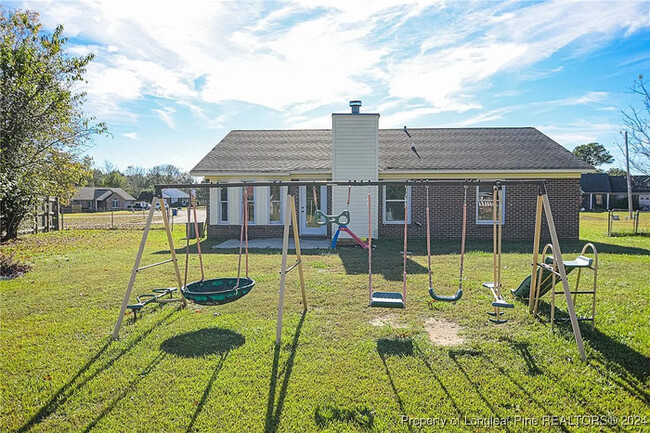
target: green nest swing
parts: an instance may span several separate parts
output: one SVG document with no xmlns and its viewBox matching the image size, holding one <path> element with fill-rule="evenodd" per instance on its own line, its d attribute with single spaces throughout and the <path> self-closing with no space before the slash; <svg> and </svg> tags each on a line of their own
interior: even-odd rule
<svg viewBox="0 0 650 433">
<path fill-rule="evenodd" d="M 181 288 L 181 292 L 185 298 L 199 305 L 208 306 L 214 306 L 221 305 L 236 301 L 240 299 L 249 293 L 255 285 L 255 281 L 249 277 L 248 254 L 248 188 L 243 188 L 243 199 L 244 211 L 242 214 L 242 223 L 240 233 L 239 255 L 237 277 L 229 277 L 209 279 L 205 279 L 200 242 L 198 231 L 196 236 L 197 248 L 201 270 L 201 280 L 187 283 L 187 274 L 189 251 L 189 236 L 187 237 L 185 261 L 185 286 Z M 245 277 L 240 276 L 242 269 L 242 251 L 245 244 Z M 188 212 L 188 225 L 190 221 L 189 210 Z"/>
<path fill-rule="evenodd" d="M 249 293 L 255 285 L 255 280 L 248 278 L 217 278 L 200 281 L 190 283 L 181 290 L 186 299 L 190 300 L 196 304 L 208 306 L 223 305 L 238 300 Z"/>
</svg>

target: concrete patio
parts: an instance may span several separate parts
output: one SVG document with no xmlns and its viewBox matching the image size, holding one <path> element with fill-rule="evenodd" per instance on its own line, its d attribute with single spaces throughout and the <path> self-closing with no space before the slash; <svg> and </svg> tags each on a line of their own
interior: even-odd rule
<svg viewBox="0 0 650 433">
<path fill-rule="evenodd" d="M 248 245 L 248 249 L 282 249 L 282 238 L 270 238 L 268 239 L 257 239 L 249 240 Z M 331 241 L 327 239 L 301 239 L 300 242 L 301 250 L 326 249 L 330 249 Z M 240 241 L 237 239 L 231 239 L 212 247 L 212 249 L 234 249 L 239 248 Z M 293 239 L 289 239 L 289 248 L 294 250 L 295 246 Z"/>
</svg>

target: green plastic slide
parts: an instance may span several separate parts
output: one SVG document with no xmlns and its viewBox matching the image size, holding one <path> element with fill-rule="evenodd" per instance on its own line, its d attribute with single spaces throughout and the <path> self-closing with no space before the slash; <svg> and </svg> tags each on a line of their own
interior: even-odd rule
<svg viewBox="0 0 650 433">
<path fill-rule="evenodd" d="M 553 283 L 552 273 L 548 270 L 540 267 L 537 268 L 536 278 L 538 278 L 540 270 L 542 273 L 542 279 L 539 292 L 541 297 L 552 289 Z M 563 262 L 568 276 L 575 268 L 587 268 L 591 266 L 593 262 L 593 259 L 583 256 L 578 256 L 575 260 Z M 531 277 L 529 274 L 522 282 L 516 290 L 512 290 L 513 295 L 521 298 L 528 299 L 530 291 Z M 544 263 L 551 265 L 553 264 L 553 256 L 547 256 Z M 556 277 L 556 284 L 561 281 L 559 277 Z"/>
</svg>

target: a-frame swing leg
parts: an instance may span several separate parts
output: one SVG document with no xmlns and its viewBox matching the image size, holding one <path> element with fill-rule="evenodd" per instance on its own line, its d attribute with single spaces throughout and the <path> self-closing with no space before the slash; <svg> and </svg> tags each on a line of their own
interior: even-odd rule
<svg viewBox="0 0 650 433">
<path fill-rule="evenodd" d="M 155 211 L 155 204 L 157 199 L 154 196 L 146 222 L 140 244 L 132 270 L 130 278 L 117 321 L 114 328 L 112 335 L 113 340 L 117 340 L 119 336 L 119 332 L 129 301 L 136 278 L 147 239 Z"/>
<path fill-rule="evenodd" d="M 159 199 L 162 216 L 167 239 L 177 280 L 179 292 L 182 300 L 182 306 L 185 307 L 187 306 L 187 302 L 182 292 L 183 283 L 180 272 L 179 268 L 171 231 L 165 206 L 164 198 L 159 198 Z M 187 211 L 189 212 L 189 208 Z"/>
<path fill-rule="evenodd" d="M 537 282 L 537 272 L 539 256 L 539 249 L 541 237 L 541 228 L 543 205 L 542 195 L 538 193 L 536 205 L 536 215 L 535 224 L 534 241 L 532 263 L 531 268 L 531 278 L 529 296 L 529 313 L 532 313 L 535 306 L 535 302 Z"/>
<path fill-rule="evenodd" d="M 544 192 L 542 199 L 544 209 L 553 247 L 553 258 L 559 272 L 562 283 L 573 331 L 576 343 L 582 360 L 586 362 L 586 356 L 580 329 L 573 302 L 561 251 L 548 196 Z"/>
<path fill-rule="evenodd" d="M 307 306 L 303 272 L 299 239 L 296 211 L 295 204 L 295 198 L 291 195 L 287 195 L 285 207 L 283 239 L 282 255 L 280 277 L 279 299 L 278 306 L 278 316 L 276 330 L 276 346 L 280 346 L 283 321 L 284 297 L 286 282 L 286 274 L 297 265 L 299 270 L 299 274 L 303 304 L 303 309 L 307 311 Z M 289 227 L 292 220 L 293 226 L 294 239 L 296 250 L 297 260 L 297 264 L 287 270 L 288 249 L 289 239 Z"/>
<path fill-rule="evenodd" d="M 300 241 L 296 211 L 295 199 L 292 195 L 291 202 L 291 214 L 292 218 L 293 232 L 296 254 L 296 258 L 298 267 L 299 277 L 301 287 L 301 291 L 303 306 L 303 311 L 306 311 L 308 309 L 307 304 L 305 288 L 305 284 L 303 271 L 301 251 L 300 245 Z"/>
<path fill-rule="evenodd" d="M 134 263 L 129 281 L 116 323 L 113 330 L 112 335 L 113 340 L 117 340 L 119 336 L 119 332 L 123 321 L 138 271 L 152 222 L 155 210 L 155 204 L 159 199 L 155 197 L 152 201 L 150 209 L 145 226 L 138 251 Z M 164 200 L 160 199 L 161 208 L 163 220 L 174 265 L 179 289 L 182 287 L 182 283 L 172 239 L 168 221 L 165 211 Z M 184 297 L 181 292 L 183 306 L 187 305 Z"/>
</svg>

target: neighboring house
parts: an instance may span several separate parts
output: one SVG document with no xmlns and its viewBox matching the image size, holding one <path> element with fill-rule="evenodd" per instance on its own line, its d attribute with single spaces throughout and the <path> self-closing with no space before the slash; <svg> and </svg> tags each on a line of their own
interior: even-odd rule
<svg viewBox="0 0 650 433">
<path fill-rule="evenodd" d="M 597 173 L 595 174 L 583 174 L 581 178 L 582 206 L 585 210 L 602 209 L 627 208 L 627 180 L 625 176 L 610 176 L 606 174 Z M 631 178 L 633 203 L 635 209 L 650 210 L 650 176 L 633 176 Z"/>
<path fill-rule="evenodd" d="M 332 129 L 312 130 L 233 130 L 207 154 L 190 172 L 194 176 L 203 176 L 211 182 L 282 180 L 383 180 L 436 179 L 547 179 L 549 196 L 560 238 L 578 239 L 581 173 L 594 172 L 592 167 L 535 128 L 413 128 L 408 130 L 411 138 L 401 129 L 379 129 L 379 114 L 358 113 L 358 107 L 353 107 L 353 113 L 332 114 Z M 425 186 L 352 187 L 350 228 L 360 236 L 368 236 L 367 194 L 372 192 L 373 237 L 401 237 L 404 221 L 404 204 L 406 199 L 411 236 L 425 236 Z M 304 187 L 255 187 L 248 191 L 250 237 L 281 237 L 285 197 L 288 191 L 296 197 L 301 236 L 332 236 L 332 228 L 314 224 L 315 205 L 311 189 Z M 504 237 L 526 239 L 533 238 L 537 185 L 511 185 L 503 188 L 505 205 L 503 209 Z M 464 186 L 436 185 L 430 187 L 432 237 L 460 237 Z M 237 237 L 242 219 L 243 191 L 239 188 L 217 189 L 210 189 L 208 220 L 210 237 Z M 492 186 L 468 186 L 468 237 L 489 239 L 492 235 Z M 322 187 L 317 192 L 319 204 L 327 214 L 337 214 L 346 208 L 347 187 Z"/>
<path fill-rule="evenodd" d="M 127 209 L 135 203 L 136 199 L 121 188 L 93 187 L 80 187 L 71 201 L 70 206 L 64 210 L 68 210 L 74 207 L 80 208 L 83 211 L 102 211 L 114 209 Z"/>
<path fill-rule="evenodd" d="M 189 194 L 181 190 L 174 188 L 167 189 L 163 189 L 162 192 L 163 197 L 168 205 L 175 207 L 176 206 L 187 206 L 189 201 Z"/>
</svg>

